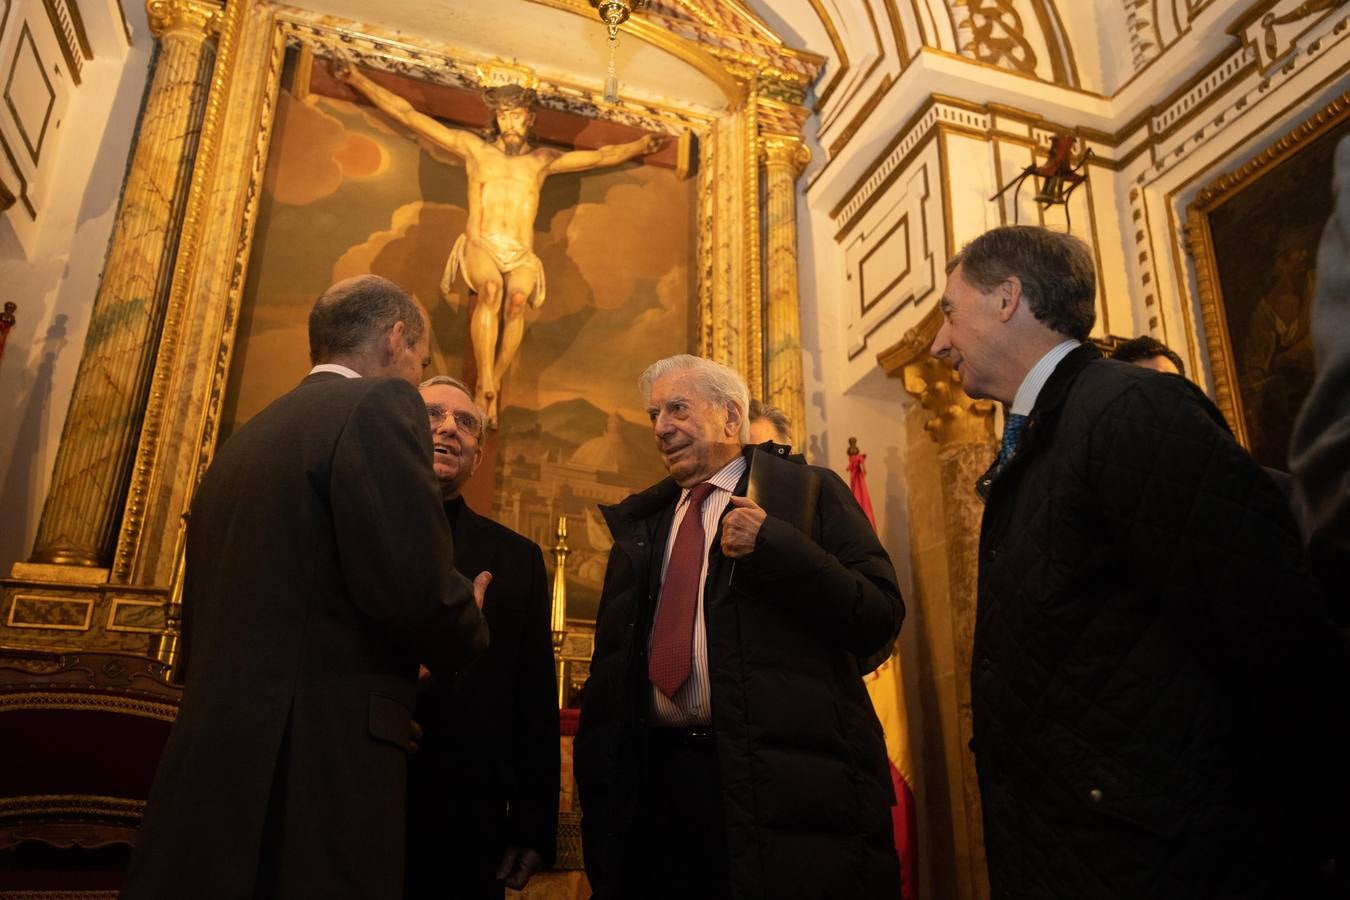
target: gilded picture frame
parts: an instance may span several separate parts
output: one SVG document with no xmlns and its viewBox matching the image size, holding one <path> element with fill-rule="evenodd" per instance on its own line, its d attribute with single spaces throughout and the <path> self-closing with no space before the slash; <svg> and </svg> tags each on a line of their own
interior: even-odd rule
<svg viewBox="0 0 1350 900">
<path fill-rule="evenodd" d="M 1220 175 L 1201 190 L 1187 208 L 1185 240 L 1195 267 L 1196 289 L 1215 401 L 1239 440 L 1263 466 L 1286 470 L 1289 432 L 1313 376 L 1309 323 L 1318 239 L 1332 208 L 1331 157 L 1336 141 L 1350 132 L 1350 94 L 1342 94 L 1238 168 Z"/>
<path fill-rule="evenodd" d="M 218 439 L 264 180 L 288 51 L 305 47 L 321 58 L 335 42 L 355 64 L 424 81 L 470 85 L 475 67 L 488 57 L 446 44 L 409 44 L 408 37 L 278 4 L 230 0 L 212 19 L 217 34 L 212 87 L 206 103 L 166 313 L 111 574 L 120 583 L 177 585 L 184 517 L 196 484 L 212 459 Z M 651 102 L 603 104 L 596 89 L 541 74 L 539 92 L 546 101 L 580 108 L 648 131 L 676 136 L 691 132 L 698 144 L 696 287 L 691 348 L 744 371 L 756 396 L 765 391 L 766 343 L 771 335 L 763 302 L 762 185 L 761 152 L 766 130 L 799 129 L 808 112 L 785 98 L 804 94 L 804 76 L 720 56 L 690 40 L 651 29 L 650 43 L 707 72 L 718 70 L 717 83 L 728 85 L 725 109 L 683 108 Z M 802 390 L 799 378 L 775 383 L 775 390 Z M 761 94 L 761 88 L 790 76 L 797 80 Z M 796 315 L 795 270 L 791 298 Z"/>
</svg>

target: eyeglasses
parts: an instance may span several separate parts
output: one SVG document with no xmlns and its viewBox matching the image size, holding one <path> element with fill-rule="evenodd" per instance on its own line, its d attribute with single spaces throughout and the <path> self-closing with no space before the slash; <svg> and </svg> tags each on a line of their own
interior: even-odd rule
<svg viewBox="0 0 1350 900">
<path fill-rule="evenodd" d="M 449 413 L 453 419 L 458 430 L 466 432 L 475 436 L 479 436 L 481 432 L 481 422 L 474 414 L 466 411 L 456 410 Z M 438 427 L 445 422 L 448 411 L 445 407 L 435 404 L 428 404 L 427 411 L 431 427 Z"/>
</svg>

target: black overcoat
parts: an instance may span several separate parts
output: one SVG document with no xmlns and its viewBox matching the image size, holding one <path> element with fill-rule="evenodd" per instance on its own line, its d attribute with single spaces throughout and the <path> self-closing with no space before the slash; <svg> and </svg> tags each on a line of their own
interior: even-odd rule
<svg viewBox="0 0 1350 900">
<path fill-rule="evenodd" d="M 1328 800 L 1336 795 L 1342 749 L 1326 740 L 1333 722 L 1343 721 L 1345 676 L 1321 602 L 1306 569 L 1296 527 L 1279 490 L 1233 439 L 1212 403 L 1186 379 L 1100 358 L 1094 347 L 1082 346 L 1061 361 L 1036 401 L 1017 452 L 1001 471 L 986 473 L 977 486 L 987 497 L 980 540 L 979 591 L 972 669 L 974 738 L 993 897 L 1071 900 L 1220 900 L 1318 896 L 1303 880 L 1326 849 Z M 1322 699 L 1329 684 L 1339 684 L 1329 703 Z"/>
<path fill-rule="evenodd" d="M 186 681 L 182 707 L 157 773 L 123 897 L 171 900 L 252 897 L 398 898 L 402 887 L 407 743 L 419 659 L 435 670 L 454 670 L 486 646 L 487 630 L 467 580 L 454 570 L 452 541 L 432 467 L 425 407 L 415 389 L 401 380 L 316 373 L 251 419 L 222 445 L 195 496 L 187 536 L 184 594 Z"/>
<path fill-rule="evenodd" d="M 890 560 L 846 485 L 831 471 L 798 464 L 748 446 L 745 452 L 761 481 L 756 497 L 768 514 L 751 554 L 733 562 L 720 554 L 720 532 L 713 540 L 704 597 L 712 707 L 734 897 L 761 900 L 894 900 L 900 889 L 890 816 L 893 794 L 882 732 L 860 675 L 858 659 L 874 654 L 897 635 L 905 612 Z M 619 884 L 622 854 L 644 761 L 644 729 L 650 697 L 646 655 L 663 553 L 680 487 L 670 478 L 612 507 L 601 507 L 614 537 L 598 618 L 594 656 L 582 706 L 575 769 L 583 810 L 583 840 L 588 874 L 598 900 L 635 900 L 644 896 L 643 885 Z M 745 495 L 749 471 L 735 493 Z"/>
<path fill-rule="evenodd" d="M 489 649 L 455 677 L 437 676 L 418 699 L 416 719 L 425 731 L 418 753 L 410 760 L 407 897 L 501 898 L 504 889 L 494 876 L 506 846 L 532 848 L 541 854 L 545 868 L 554 860 L 559 806 L 560 758 L 556 679 L 550 621 L 550 589 L 540 548 L 533 541 L 471 510 L 460 497 L 444 504 L 454 538 L 456 567 L 470 577 L 487 570 L 493 574 L 482 608 L 493 637 Z"/>
</svg>

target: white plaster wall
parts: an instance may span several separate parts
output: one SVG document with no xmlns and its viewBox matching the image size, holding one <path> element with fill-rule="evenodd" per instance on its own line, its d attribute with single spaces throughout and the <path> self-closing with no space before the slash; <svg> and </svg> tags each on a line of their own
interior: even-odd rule
<svg viewBox="0 0 1350 900">
<path fill-rule="evenodd" d="M 843 248 L 833 240 L 834 225 L 826 213 L 814 214 L 806 195 L 798 195 L 799 243 L 814 249 L 799 257 L 799 274 L 803 301 L 802 340 L 805 355 L 803 371 L 806 418 L 801 447 L 812 463 L 830 468 L 848 480 L 848 437 L 856 437 L 866 460 L 870 496 L 881 541 L 895 563 L 903 592 L 912 596 L 905 463 L 906 432 L 902 404 L 910 402 L 898 380 L 886 378 L 875 362 L 875 349 L 861 354 L 857 366 L 847 363 L 847 304 L 854 301 L 840 275 L 845 267 Z"/>
<path fill-rule="evenodd" d="M 1314 61 L 1300 61 L 1261 92 L 1258 85 L 1272 73 L 1247 73 L 1244 85 L 1198 99 L 1213 106 L 1167 135 L 1158 124 L 1179 88 L 1213 63 L 1241 52 L 1241 42 L 1229 29 L 1256 0 L 1216 0 L 1193 21 L 1171 29 L 1157 59 L 1138 75 L 1126 50 L 1120 5 L 1101 0 L 1093 5 L 1059 3 L 1084 82 L 1098 80 L 1102 93 L 1076 92 L 930 54 L 920 54 L 836 158 L 827 161 L 819 145 L 809 139 L 815 158 L 802 179 L 806 187 L 798 207 L 808 451 L 817 463 L 845 472 L 847 439 L 855 435 L 869 456 L 870 485 L 884 543 L 909 584 L 908 526 L 905 509 L 903 412 L 911 402 L 898 381 L 883 378 L 875 357 L 918 323 L 940 294 L 947 251 L 1012 216 L 987 200 L 1008 173 L 1034 158 L 1015 140 L 1044 135 L 1041 126 L 1019 131 L 996 114 L 994 128 L 1014 140 L 992 139 L 957 133 L 922 138 L 920 150 L 855 227 L 865 231 L 931 152 L 934 174 L 946 171 L 947 205 L 938 202 L 929 229 L 938 276 L 932 293 L 909 300 L 869 336 L 866 351 L 849 359 L 849 309 L 858 302 L 847 248 L 855 233 L 837 239 L 840 222 L 831 216 L 879 161 L 879 155 L 934 93 L 982 104 L 996 102 L 1042 117 L 1045 126 L 1083 126 L 1120 139 L 1119 145 L 1098 144 L 1095 149 L 1108 163 L 1089 168 L 1089 182 L 1073 196 L 1073 231 L 1094 245 L 1099 271 L 1098 333 L 1124 336 L 1151 333 L 1182 351 L 1198 381 L 1208 384 L 1191 268 L 1180 231 L 1187 205 L 1207 182 L 1246 161 L 1350 85 L 1350 40 Z M 1021 221 L 1063 227 L 1062 211 L 1042 216 L 1030 202 L 1030 187 L 1022 195 Z M 1110 163 L 1145 149 L 1117 172 Z M 1230 109 L 1222 126 L 1211 122 L 1221 109 Z M 1320 29 L 1329 32 L 1344 14 L 1336 14 Z M 806 130 L 814 135 L 819 120 L 812 118 Z M 1242 109 L 1231 109 L 1253 90 Z"/>
<path fill-rule="evenodd" d="M 1200 126 L 1183 129 L 1165 145 L 1156 162 L 1141 160 L 1121 175 L 1134 183 L 1143 198 L 1157 276 L 1157 311 L 1135 309 L 1143 315 L 1158 314 L 1162 322 L 1153 332 L 1174 347 L 1185 347 L 1189 374 L 1209 391 L 1212 385 L 1192 261 L 1188 258 L 1183 228 L 1188 207 L 1200 191 L 1222 175 L 1240 167 L 1350 88 L 1350 29 L 1332 33 L 1341 16 L 1328 20 L 1308 36 L 1308 43 L 1320 37 L 1328 43 L 1315 58 L 1297 54 L 1289 71 L 1252 72 L 1229 90 Z M 1307 190 L 1330 190 L 1330 185 L 1308 185 Z M 1222 110 L 1223 122 L 1214 124 Z"/>
<path fill-rule="evenodd" d="M 7 575 L 12 562 L 28 557 L 44 503 L 111 232 L 147 79 L 153 44 L 141 3 L 125 4 L 133 40 L 128 48 L 113 10 L 95 4 L 86 22 L 97 56 L 85 64 L 83 83 L 72 95 L 57 156 L 58 183 L 39 211 L 35 238 L 26 254 L 6 216 L 0 219 L 0 301 L 15 301 L 17 323 L 10 333 L 0 369 L 0 549 L 0 575 Z"/>
</svg>

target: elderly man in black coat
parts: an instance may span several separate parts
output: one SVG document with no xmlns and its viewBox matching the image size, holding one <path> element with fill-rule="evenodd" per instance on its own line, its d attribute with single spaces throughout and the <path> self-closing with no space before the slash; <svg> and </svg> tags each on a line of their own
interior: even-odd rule
<svg viewBox="0 0 1350 900">
<path fill-rule="evenodd" d="M 479 609 L 487 577 L 471 583 L 454 569 L 452 540 L 433 470 L 425 407 L 415 388 L 427 359 L 427 316 L 407 294 L 383 278 L 364 276 L 336 283 L 317 300 L 308 320 L 313 371 L 295 388 L 252 418 L 222 445 L 195 495 L 187 537 L 184 590 L 185 689 L 183 703 L 155 779 L 126 885 L 124 898 L 399 898 L 403 879 L 405 780 L 419 659 L 433 671 L 453 672 L 486 647 L 487 629 Z"/>
<path fill-rule="evenodd" d="M 889 812 L 893 796 L 881 730 L 861 679 L 858 659 L 872 654 L 896 637 L 904 612 L 892 565 L 848 488 L 830 471 L 789 461 L 746 445 L 748 392 L 739 375 L 710 360 L 678 355 L 652 365 L 640 379 L 660 455 L 671 477 L 603 511 L 614 539 L 597 619 L 596 643 L 575 748 L 587 869 L 597 900 L 695 898 L 849 899 L 898 897 L 899 877 Z"/>
<path fill-rule="evenodd" d="M 465 573 L 492 572 L 482 608 L 493 637 L 489 649 L 459 674 L 430 677 L 419 696 L 416 717 L 424 732 L 409 770 L 406 898 L 502 899 L 505 887 L 522 890 L 534 873 L 551 865 L 555 854 L 560 774 L 559 725 L 550 615 L 550 594 L 542 554 L 535 542 L 469 509 L 461 493 L 481 462 L 484 415 L 464 384 L 445 375 L 424 380 L 420 388 L 430 422 L 436 474 L 454 539 L 455 566 Z"/>
<path fill-rule="evenodd" d="M 994 897 L 1076 900 L 1320 897 L 1330 867 L 1332 822 L 1343 785 L 1330 726 L 1344 715 L 1344 699 L 1320 700 L 1328 684 L 1346 684 L 1335 636 L 1305 565 L 1295 524 L 1279 491 L 1232 437 L 1218 411 L 1192 383 L 1101 357 L 1086 340 L 1095 318 L 1093 255 L 1076 237 L 1015 225 L 981 235 L 951 260 L 941 308 L 946 318 L 931 350 L 959 371 L 966 393 L 1007 403 L 1002 451 L 976 487 L 986 502 L 980 539 L 978 606 L 972 665 L 973 741 L 981 790 L 988 864 Z"/>
</svg>

